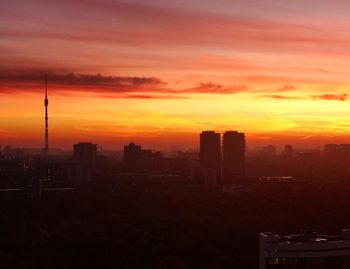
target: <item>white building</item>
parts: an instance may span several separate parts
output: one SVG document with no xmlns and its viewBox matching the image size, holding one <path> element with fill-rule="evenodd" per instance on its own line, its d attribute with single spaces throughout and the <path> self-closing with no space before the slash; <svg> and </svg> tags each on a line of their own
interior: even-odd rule
<svg viewBox="0 0 350 269">
<path fill-rule="evenodd" d="M 260 233 L 260 269 L 282 268 L 295 269 L 324 269 L 328 268 L 337 269 L 346 269 L 350 268 L 350 230 L 342 230 L 341 235 L 337 236 L 330 236 L 320 235 L 316 233 L 309 233 L 285 236 L 282 236 L 271 233 Z"/>
</svg>

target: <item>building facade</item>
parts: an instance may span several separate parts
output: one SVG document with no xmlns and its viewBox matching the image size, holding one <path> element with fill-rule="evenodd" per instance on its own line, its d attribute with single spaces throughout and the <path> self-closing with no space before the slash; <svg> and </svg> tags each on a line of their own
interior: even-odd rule
<svg viewBox="0 0 350 269">
<path fill-rule="evenodd" d="M 94 163 L 97 157 L 97 145 L 92 143 L 82 142 L 77 144 L 76 143 L 73 147 L 74 153 L 74 159 L 83 163 Z"/>
<path fill-rule="evenodd" d="M 270 269 L 274 268 L 289 269 L 326 269 L 330 268 L 335 269 L 346 269 L 350 268 L 350 230 L 343 230 L 339 236 L 332 236 L 320 235 L 316 233 L 308 233 L 293 235 L 283 236 L 270 233 L 260 233 L 260 269 Z"/>
<path fill-rule="evenodd" d="M 94 172 L 95 172 L 97 156 L 97 145 L 92 143 L 83 142 L 74 145 L 74 160 L 79 163 L 73 166 L 69 165 L 65 165 L 66 175 L 70 176 L 73 170 L 77 181 L 90 181 L 93 177 Z"/>
<path fill-rule="evenodd" d="M 225 184 L 237 183 L 245 177 L 245 137 L 244 133 L 240 133 L 236 131 L 226 131 L 223 136 L 223 159 L 222 172 L 224 185 Z"/>
<path fill-rule="evenodd" d="M 200 166 L 202 177 L 205 182 L 213 184 L 220 182 L 221 178 L 221 152 L 220 133 L 216 133 L 215 131 L 203 131 L 200 135 Z"/>
</svg>

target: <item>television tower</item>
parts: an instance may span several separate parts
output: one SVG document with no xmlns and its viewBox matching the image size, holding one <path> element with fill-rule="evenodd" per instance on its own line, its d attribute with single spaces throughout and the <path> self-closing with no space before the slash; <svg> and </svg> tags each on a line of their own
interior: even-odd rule
<svg viewBox="0 0 350 269">
<path fill-rule="evenodd" d="M 45 111 L 45 146 L 44 153 L 47 157 L 48 153 L 48 148 L 49 144 L 48 137 L 48 105 L 47 88 L 47 76 L 45 73 L 45 97 L 44 101 Z"/>
</svg>

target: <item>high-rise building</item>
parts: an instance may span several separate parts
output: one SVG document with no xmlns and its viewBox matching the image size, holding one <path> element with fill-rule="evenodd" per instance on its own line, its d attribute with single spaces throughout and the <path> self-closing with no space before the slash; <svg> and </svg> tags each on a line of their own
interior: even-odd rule
<svg viewBox="0 0 350 269">
<path fill-rule="evenodd" d="M 284 158 L 289 160 L 293 158 L 293 146 L 291 145 L 285 145 L 283 153 L 283 156 Z"/>
<path fill-rule="evenodd" d="M 153 152 L 149 149 L 142 149 L 141 145 L 136 145 L 134 142 L 124 146 L 124 164 L 126 171 L 131 172 L 153 172 L 161 170 L 161 160 L 164 158 L 160 152 Z"/>
<path fill-rule="evenodd" d="M 350 157 L 350 144 L 340 144 L 339 147 L 339 158 L 340 162 L 347 165 L 349 163 Z"/>
<path fill-rule="evenodd" d="M 202 171 L 203 177 L 206 182 L 214 184 L 221 180 L 221 152 L 220 133 L 216 133 L 215 131 L 203 131 L 200 135 L 200 167 Z"/>
<path fill-rule="evenodd" d="M 74 147 L 74 157 L 76 160 L 81 162 L 84 163 L 93 164 L 97 157 L 97 145 L 95 144 L 84 142 L 80 142 L 82 143 L 75 144 Z"/>
<path fill-rule="evenodd" d="M 81 175 L 79 175 L 79 180 L 86 181 L 90 181 L 92 177 L 95 168 L 95 164 L 97 159 L 97 145 L 92 143 L 82 142 L 81 143 L 75 144 L 74 147 L 74 159 L 79 163 L 76 165 L 82 165 L 80 166 L 82 167 L 77 169 L 81 169 Z"/>
<path fill-rule="evenodd" d="M 263 157 L 275 157 L 277 153 L 277 149 L 276 146 L 272 145 L 268 145 L 263 147 L 261 153 Z"/>
<path fill-rule="evenodd" d="M 129 145 L 125 145 L 124 148 L 124 164 L 127 171 L 135 171 L 138 166 L 140 165 L 140 161 L 142 153 L 142 150 L 140 145 L 136 145 L 135 143 L 130 143 Z"/>
<path fill-rule="evenodd" d="M 341 165 L 348 168 L 348 164 L 350 160 L 350 144 L 326 144 L 324 147 L 323 155 L 323 159 L 326 163 L 331 164 Z"/>
<path fill-rule="evenodd" d="M 236 131 L 226 131 L 223 136 L 223 168 L 222 166 L 223 182 L 226 184 L 234 183 L 244 178 L 245 176 L 245 137 L 244 133 L 240 133 Z"/>
<path fill-rule="evenodd" d="M 326 144 L 324 147 L 323 153 L 323 157 L 326 162 L 330 162 L 334 163 L 338 162 L 339 158 L 339 145 L 337 144 Z"/>
</svg>

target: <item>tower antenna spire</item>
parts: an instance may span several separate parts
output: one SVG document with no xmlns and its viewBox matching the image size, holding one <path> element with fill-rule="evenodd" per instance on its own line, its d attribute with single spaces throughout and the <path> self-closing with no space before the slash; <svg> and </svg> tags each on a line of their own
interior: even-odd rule
<svg viewBox="0 0 350 269">
<path fill-rule="evenodd" d="M 45 99 L 47 99 L 47 75 L 45 72 Z"/>
<path fill-rule="evenodd" d="M 47 87 L 47 75 L 45 72 L 45 97 L 44 101 L 45 111 L 45 146 L 44 153 L 47 157 L 48 153 L 49 142 L 48 139 L 48 104 Z"/>
</svg>

